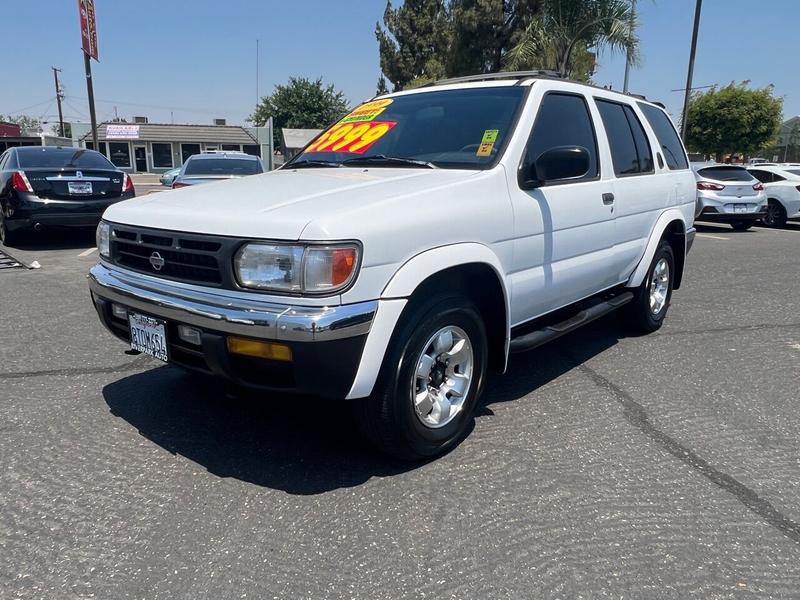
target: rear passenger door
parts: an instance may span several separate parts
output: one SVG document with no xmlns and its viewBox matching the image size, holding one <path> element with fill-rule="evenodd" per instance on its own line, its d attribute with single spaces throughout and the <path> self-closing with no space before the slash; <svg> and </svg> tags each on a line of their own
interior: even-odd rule
<svg viewBox="0 0 800 600">
<path fill-rule="evenodd" d="M 635 110 L 630 104 L 610 99 L 595 97 L 595 102 L 605 131 L 611 157 L 614 176 L 613 186 L 615 214 L 615 254 L 614 261 L 616 282 L 626 279 L 635 268 L 644 252 L 651 232 L 661 211 L 672 203 L 674 192 L 668 176 L 660 178 L 656 176 L 655 158 L 645 130 Z"/>
<path fill-rule="evenodd" d="M 578 146 L 586 149 L 590 157 L 588 173 L 575 179 L 547 181 L 546 185 L 532 189 L 521 189 L 515 172 L 509 182 L 515 216 L 514 267 L 511 275 L 512 295 L 512 325 L 518 324 L 584 298 L 615 284 L 614 251 L 614 213 L 607 194 L 611 192 L 611 182 L 601 180 L 600 165 L 595 127 L 587 98 L 583 94 L 564 91 L 548 91 L 543 94 L 527 143 L 520 168 L 523 172 L 546 151 L 561 146 Z"/>
</svg>

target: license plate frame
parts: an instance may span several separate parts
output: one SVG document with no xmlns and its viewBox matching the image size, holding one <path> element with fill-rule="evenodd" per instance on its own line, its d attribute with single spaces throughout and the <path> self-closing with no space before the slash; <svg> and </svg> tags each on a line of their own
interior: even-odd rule
<svg viewBox="0 0 800 600">
<path fill-rule="evenodd" d="M 146 354 L 164 362 L 169 362 L 169 351 L 166 321 L 145 315 L 129 311 L 128 316 L 130 335 L 130 345 L 132 350 Z"/>
<path fill-rule="evenodd" d="M 74 182 L 70 181 L 71 182 L 67 182 L 68 186 L 68 191 L 70 195 L 89 195 L 93 194 L 93 187 L 91 182 L 81 181 Z"/>
</svg>

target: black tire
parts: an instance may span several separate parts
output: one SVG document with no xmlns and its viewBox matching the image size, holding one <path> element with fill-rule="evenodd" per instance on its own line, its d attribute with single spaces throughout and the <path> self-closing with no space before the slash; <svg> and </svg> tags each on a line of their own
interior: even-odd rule
<svg viewBox="0 0 800 600">
<path fill-rule="evenodd" d="M 18 244 L 20 237 L 18 232 L 13 232 L 8 230 L 7 225 L 4 218 L 0 214 L 0 242 L 7 247 L 14 247 Z"/>
<path fill-rule="evenodd" d="M 754 221 L 749 220 L 745 221 L 740 220 L 731 222 L 731 227 L 736 231 L 745 231 L 750 229 L 754 225 Z"/>
<path fill-rule="evenodd" d="M 774 199 L 769 199 L 768 210 L 761 220 L 765 226 L 773 228 L 783 228 L 787 222 L 787 215 L 785 209 L 781 203 Z"/>
<path fill-rule="evenodd" d="M 663 239 L 657 248 L 644 280 L 634 293 L 634 299 L 623 308 L 623 315 L 627 325 L 634 333 L 645 334 L 652 333 L 661 327 L 668 311 L 674 284 L 675 266 L 674 254 L 671 245 Z M 660 310 L 656 314 L 651 310 L 650 299 L 650 288 L 656 267 L 662 259 L 666 260 L 668 267 L 668 276 L 666 300 Z"/>
<path fill-rule="evenodd" d="M 472 426 L 475 407 L 484 385 L 487 367 L 487 335 L 483 321 L 477 308 L 462 295 L 442 294 L 420 303 L 404 316 L 390 342 L 375 389 L 370 397 L 353 401 L 354 416 L 361 435 L 382 451 L 400 459 L 414 461 L 426 460 L 441 455 L 456 446 L 468 433 Z M 450 422 L 438 428 L 427 427 L 417 415 L 412 400 L 417 380 L 414 376 L 418 361 L 428 342 L 441 328 L 456 326 L 466 333 L 473 350 L 473 374 L 460 411 Z"/>
</svg>

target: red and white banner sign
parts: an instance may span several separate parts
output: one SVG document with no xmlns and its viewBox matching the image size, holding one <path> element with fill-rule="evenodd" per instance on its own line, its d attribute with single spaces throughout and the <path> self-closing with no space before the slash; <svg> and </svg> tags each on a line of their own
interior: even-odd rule
<svg viewBox="0 0 800 600">
<path fill-rule="evenodd" d="M 98 47 L 94 0 L 78 0 L 79 13 L 80 19 L 82 46 L 84 53 L 98 61 Z"/>
</svg>

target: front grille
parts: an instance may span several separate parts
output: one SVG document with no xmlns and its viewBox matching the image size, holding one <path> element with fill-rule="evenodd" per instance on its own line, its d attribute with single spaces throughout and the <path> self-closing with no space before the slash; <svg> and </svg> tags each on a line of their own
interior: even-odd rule
<svg viewBox="0 0 800 600">
<path fill-rule="evenodd" d="M 159 277 L 191 283 L 216 286 L 229 286 L 232 282 L 232 277 L 224 266 L 230 263 L 235 240 L 223 240 L 190 234 L 149 230 L 139 230 L 125 226 L 112 225 L 111 259 L 116 264 L 135 271 Z"/>
</svg>

